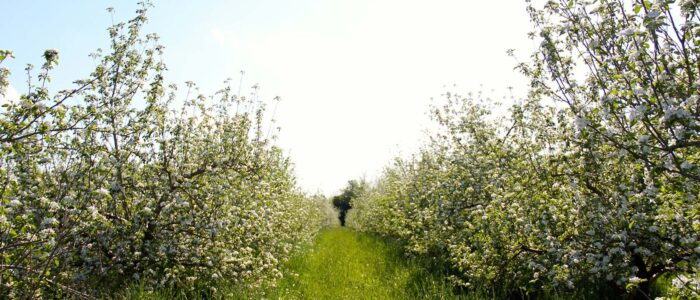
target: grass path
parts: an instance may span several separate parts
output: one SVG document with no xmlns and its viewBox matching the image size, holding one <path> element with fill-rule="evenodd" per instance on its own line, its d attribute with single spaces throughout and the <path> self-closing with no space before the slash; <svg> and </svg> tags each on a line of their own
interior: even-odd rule
<svg viewBox="0 0 700 300">
<path fill-rule="evenodd" d="M 454 298 L 451 289 L 443 276 L 429 272 L 421 268 L 422 264 L 404 257 L 399 246 L 380 239 L 345 228 L 337 227 L 322 231 L 311 248 L 290 260 L 287 266 L 286 277 L 280 281 L 277 288 L 269 292 L 266 298 L 271 299 L 449 299 Z"/>
</svg>

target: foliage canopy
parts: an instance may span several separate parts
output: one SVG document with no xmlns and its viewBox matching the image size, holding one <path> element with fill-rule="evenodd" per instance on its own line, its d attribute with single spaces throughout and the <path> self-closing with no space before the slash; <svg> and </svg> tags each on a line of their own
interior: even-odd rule
<svg viewBox="0 0 700 300">
<path fill-rule="evenodd" d="M 134 281 L 148 288 L 206 286 L 225 280 L 241 286 L 258 286 L 282 276 L 278 267 L 299 243 L 309 240 L 321 226 L 325 214 L 318 204 L 297 191 L 288 160 L 262 131 L 264 107 L 261 103 L 232 92 L 229 82 L 213 96 L 195 95 L 195 84 L 189 81 L 183 107 L 176 110 L 171 108 L 178 95 L 176 86 L 164 84 L 165 65 L 160 57 L 163 51 L 156 34 L 141 34 L 148 7 L 147 3 L 141 5 L 134 19 L 109 27 L 110 49 L 93 54 L 99 63 L 88 78 L 75 81 L 76 87 L 51 94 L 45 86 L 60 57 L 57 50 L 47 50 L 39 74 L 34 78 L 31 65 L 27 67 L 29 92 L 14 102 L 4 103 L 0 118 L 0 293 L 15 298 L 53 297 L 62 293 L 87 299 Z M 0 70 L 0 93 L 6 89 L 9 70 Z M 0 52 L 0 61 L 12 57 L 11 52 L 4 50 Z"/>
<path fill-rule="evenodd" d="M 529 3 L 528 10 L 536 30 L 530 36 L 541 45 L 530 61 L 517 66 L 531 81 L 530 94 L 521 104 L 511 106 L 509 118 L 496 117 L 487 103 L 480 102 L 480 95 L 445 94 L 446 105 L 434 108 L 433 115 L 442 128 L 414 159 L 400 160 L 388 168 L 380 182 L 354 202 L 348 221 L 356 228 L 401 237 L 412 251 L 436 255 L 450 261 L 455 271 L 454 281 L 462 286 L 493 285 L 531 295 L 586 286 L 611 286 L 640 298 L 649 297 L 650 287 L 663 274 L 678 279 L 678 293 L 698 296 L 700 257 L 700 150 L 700 79 L 700 44 L 699 3 L 695 1 L 547 1 L 542 8 Z"/>
</svg>

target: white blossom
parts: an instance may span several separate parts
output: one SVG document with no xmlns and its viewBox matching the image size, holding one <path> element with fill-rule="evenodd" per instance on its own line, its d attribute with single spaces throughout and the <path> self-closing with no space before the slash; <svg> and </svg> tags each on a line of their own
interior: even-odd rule
<svg viewBox="0 0 700 300">
<path fill-rule="evenodd" d="M 683 161 L 680 167 L 681 167 L 682 170 L 685 170 L 690 169 L 694 167 L 694 165 L 686 161 Z"/>
<path fill-rule="evenodd" d="M 57 203 L 53 201 L 52 201 L 48 203 L 49 209 L 49 211 L 54 212 L 58 211 L 61 207 L 60 204 Z"/>
<path fill-rule="evenodd" d="M 100 195 L 104 196 L 109 195 L 109 191 L 107 189 L 103 188 L 100 188 L 95 191 Z"/>
<path fill-rule="evenodd" d="M 53 217 L 49 217 L 42 220 L 41 225 L 44 226 L 53 226 L 58 224 L 59 223 L 57 219 Z"/>
<path fill-rule="evenodd" d="M 626 28 L 626 29 L 620 32 L 620 35 L 624 37 L 628 37 L 633 35 L 635 33 L 635 29 L 633 28 Z"/>
</svg>

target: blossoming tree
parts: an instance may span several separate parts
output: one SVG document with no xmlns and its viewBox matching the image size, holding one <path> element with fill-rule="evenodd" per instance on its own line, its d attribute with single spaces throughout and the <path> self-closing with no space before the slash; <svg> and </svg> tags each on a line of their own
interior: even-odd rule
<svg viewBox="0 0 700 300">
<path fill-rule="evenodd" d="M 28 66 L 29 92 L 15 102 L 4 103 L 0 119 L 0 283 L 0 294 L 15 298 L 50 297 L 58 292 L 86 299 L 135 281 L 148 287 L 186 287 L 226 280 L 234 284 L 256 286 L 280 277 L 280 265 L 297 245 L 313 236 L 323 221 L 321 206 L 297 191 L 288 160 L 262 130 L 264 108 L 260 103 L 233 93 L 228 85 L 211 97 L 196 94 L 196 87 L 188 81 L 185 103 L 180 110 L 172 110 L 172 103 L 177 97 L 177 86 L 165 84 L 164 73 L 166 68 L 160 57 L 163 50 L 155 34 L 141 35 L 148 5 L 141 4 L 135 19 L 109 27 L 111 44 L 106 54 L 99 51 L 93 56 L 99 63 L 87 79 L 75 81 L 76 87 L 52 95 L 45 86 L 59 60 L 58 50 L 46 50 L 45 61 L 36 79 Z M 9 69 L 0 70 L 0 93 L 5 91 Z M 0 61 L 11 57 L 11 51 L 1 51 Z"/>
<path fill-rule="evenodd" d="M 400 160 L 388 170 L 377 186 L 353 203 L 348 222 L 357 228 L 398 236 L 408 242 L 408 249 L 441 257 L 454 268 L 456 283 L 466 286 L 500 285 L 502 289 L 528 294 L 571 292 L 582 286 L 596 286 L 596 290 L 615 289 L 640 298 L 648 297 L 651 285 L 662 275 L 686 278 L 700 269 L 700 181 L 698 131 L 700 112 L 700 33 L 698 1 L 547 1 L 543 7 L 527 6 L 536 30 L 530 36 L 541 45 L 530 61 L 517 66 L 532 81 L 528 99 L 510 108 L 510 118 L 497 115 L 477 96 L 463 96 L 447 93 L 445 106 L 434 109 L 434 117 L 443 127 L 414 159 Z M 691 288 L 679 286 L 683 293 L 698 293 Z"/>
</svg>

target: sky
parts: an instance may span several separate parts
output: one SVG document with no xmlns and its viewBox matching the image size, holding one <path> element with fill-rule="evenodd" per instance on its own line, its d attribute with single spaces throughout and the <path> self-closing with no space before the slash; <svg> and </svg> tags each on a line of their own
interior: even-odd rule
<svg viewBox="0 0 700 300">
<path fill-rule="evenodd" d="M 260 0 L 204 1 L 155 1 L 148 15 L 149 22 L 143 31 L 158 33 L 165 48 L 164 62 L 169 66 L 166 81 L 183 86 L 185 81 L 195 81 L 203 94 L 210 94 L 222 87 L 225 79 L 242 80 L 242 94 L 250 93 L 252 84 L 260 85 L 260 98 L 269 103 L 278 95 L 282 99 L 275 113 L 276 125 L 282 127 L 277 143 L 291 157 L 299 185 L 304 191 L 331 195 L 339 191 L 349 180 L 363 177 L 371 179 L 379 175 L 394 157 L 414 154 L 426 139 L 426 131 L 434 127 L 427 114 L 431 103 L 438 103 L 446 90 L 464 93 L 481 90 L 495 96 L 510 94 L 507 89 L 511 86 L 516 97 L 525 96 L 527 80 L 512 68 L 518 63 L 505 52 L 513 48 L 519 60 L 526 60 L 535 47 L 526 35 L 531 29 L 523 0 L 474 1 L 458 0 L 411 1 L 407 0 L 310 0 L 284 1 Z M 108 45 L 107 27 L 114 22 L 125 21 L 134 16 L 135 2 L 102 0 L 56 1 L 17 1 L 0 0 L 3 8 L 0 12 L 0 48 L 14 51 L 15 58 L 2 64 L 12 70 L 9 97 L 26 91 L 25 64 L 30 63 L 40 67 L 43 50 L 54 48 L 60 52 L 59 65 L 54 72 L 51 87 L 55 90 L 69 87 L 73 80 L 86 77 L 96 64 L 87 54 Z M 114 7 L 113 16 L 106 12 L 106 7 Z"/>
</svg>

